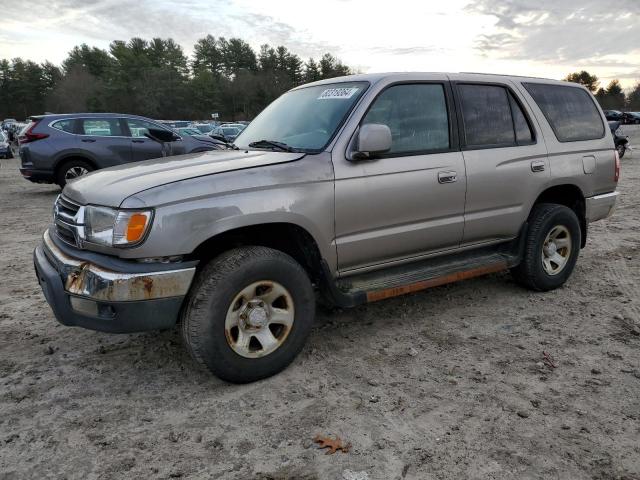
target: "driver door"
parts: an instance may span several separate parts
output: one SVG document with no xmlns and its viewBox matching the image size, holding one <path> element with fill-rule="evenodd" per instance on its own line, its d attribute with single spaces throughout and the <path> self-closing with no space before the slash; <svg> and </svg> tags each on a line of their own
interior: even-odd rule
<svg viewBox="0 0 640 480">
<path fill-rule="evenodd" d="M 373 123 L 388 125 L 392 134 L 392 146 L 390 151 L 371 160 L 349 161 L 344 158 L 334 158 L 335 176 L 335 220 L 338 269 L 341 274 L 367 267 L 374 267 L 423 255 L 458 248 L 463 236 L 466 181 L 464 160 L 458 147 L 450 86 L 447 81 L 391 85 L 380 92 L 359 124 Z"/>
<path fill-rule="evenodd" d="M 124 118 L 130 132 L 131 140 L 131 149 L 132 161 L 140 161 L 150 159 L 158 158 L 162 157 L 162 148 L 161 144 L 145 136 L 149 128 L 160 129 L 165 129 L 154 123 L 140 119 L 132 118 Z M 184 147 L 180 141 L 171 142 L 172 154 L 176 155 L 184 153 Z"/>
</svg>

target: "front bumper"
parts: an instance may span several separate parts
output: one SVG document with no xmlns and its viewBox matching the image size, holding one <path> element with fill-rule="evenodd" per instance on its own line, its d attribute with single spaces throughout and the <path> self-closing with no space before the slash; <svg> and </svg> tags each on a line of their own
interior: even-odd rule
<svg viewBox="0 0 640 480">
<path fill-rule="evenodd" d="M 63 324 L 114 333 L 134 332 L 172 327 L 176 323 L 183 300 L 188 291 L 195 272 L 195 262 L 180 264 L 157 264 L 151 265 L 113 259 L 108 256 L 85 252 L 56 243 L 47 230 L 44 235 L 42 244 L 34 250 L 35 270 L 43 292 L 58 321 Z"/>
<path fill-rule="evenodd" d="M 586 216 L 587 222 L 591 222 L 606 218 L 612 215 L 614 211 L 616 202 L 620 192 L 616 191 L 604 194 L 585 198 Z"/>
</svg>

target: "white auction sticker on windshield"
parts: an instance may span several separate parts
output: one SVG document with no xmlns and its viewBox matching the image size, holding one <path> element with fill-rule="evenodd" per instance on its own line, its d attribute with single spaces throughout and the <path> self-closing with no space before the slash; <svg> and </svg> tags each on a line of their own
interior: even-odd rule
<svg viewBox="0 0 640 480">
<path fill-rule="evenodd" d="M 354 94 L 358 92 L 359 88 L 355 87 L 350 87 L 346 88 L 332 88 L 324 90 L 318 98 L 319 99 L 347 99 L 351 98 Z"/>
</svg>

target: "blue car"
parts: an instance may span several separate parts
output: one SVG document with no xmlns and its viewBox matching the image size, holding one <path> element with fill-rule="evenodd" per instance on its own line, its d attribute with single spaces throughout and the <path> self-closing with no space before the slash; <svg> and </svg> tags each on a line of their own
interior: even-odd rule
<svg viewBox="0 0 640 480">
<path fill-rule="evenodd" d="M 224 148 L 218 141 L 206 136 L 195 137 L 186 135 L 178 135 L 175 130 L 148 118 L 131 115 L 104 113 L 91 113 L 89 114 L 69 114 L 34 116 L 30 118 L 31 123 L 21 131 L 18 138 L 21 163 L 20 171 L 24 178 L 37 183 L 56 183 L 62 187 L 70 180 L 83 175 L 94 170 L 163 156 L 162 145 L 146 136 L 150 129 L 158 129 L 170 131 L 175 135 L 175 140 L 168 143 L 170 155 L 180 155 Z"/>
</svg>

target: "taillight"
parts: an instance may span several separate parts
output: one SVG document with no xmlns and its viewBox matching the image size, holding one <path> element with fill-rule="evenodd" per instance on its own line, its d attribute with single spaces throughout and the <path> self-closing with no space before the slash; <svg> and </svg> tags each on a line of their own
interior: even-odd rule
<svg viewBox="0 0 640 480">
<path fill-rule="evenodd" d="M 614 176 L 614 181 L 617 182 L 619 181 L 621 166 L 620 158 L 617 150 L 616 149 L 614 155 L 615 159 Z"/>
<path fill-rule="evenodd" d="M 50 135 L 42 133 L 34 133 L 33 129 L 38 125 L 39 121 L 32 121 L 30 125 L 19 135 L 18 140 L 19 144 L 23 144 L 27 143 L 46 138 Z"/>
</svg>

